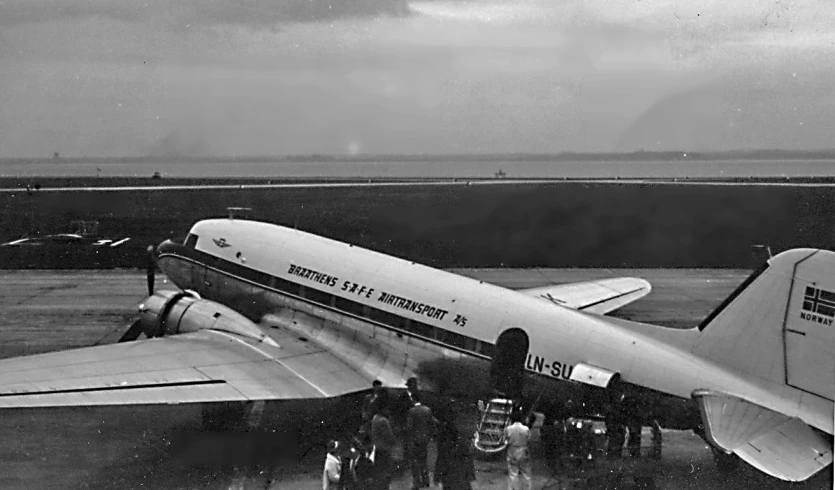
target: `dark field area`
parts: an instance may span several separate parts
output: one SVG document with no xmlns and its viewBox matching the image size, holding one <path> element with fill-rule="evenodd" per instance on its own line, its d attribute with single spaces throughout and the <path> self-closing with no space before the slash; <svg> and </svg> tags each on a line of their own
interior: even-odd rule
<svg viewBox="0 0 835 490">
<path fill-rule="evenodd" d="M 441 180 L 451 182 L 466 181 L 468 177 L 372 177 L 368 178 L 350 177 L 204 177 L 165 177 L 161 178 L 106 176 L 101 177 L 83 176 L 74 177 L 39 176 L 35 177 L 0 177 L 0 189 L 15 189 L 26 190 L 27 185 L 32 192 L 42 189 L 49 189 L 73 187 L 92 188 L 123 187 L 138 186 L 147 187 L 241 185 L 245 186 L 260 185 L 316 183 L 327 182 L 366 182 L 371 181 L 382 182 L 412 182 L 417 183 Z M 835 176 L 781 176 L 713 177 L 640 177 L 640 180 L 653 183 L 687 182 L 696 183 L 731 183 L 810 184 L 835 184 Z M 596 178 L 580 177 L 519 177 L 512 174 L 506 178 L 524 181 L 535 181 L 548 180 L 581 183 L 597 180 L 601 181 L 620 180 L 615 177 Z M 473 180 L 482 180 L 496 177 L 489 176 L 472 177 Z M 624 180 L 635 179 L 634 177 L 623 177 Z"/>
<path fill-rule="evenodd" d="M 0 239 L 7 241 L 27 234 L 64 232 L 72 219 L 99 220 L 101 234 L 108 238 L 133 237 L 120 249 L 56 248 L 47 253 L 36 246 L 26 250 L 0 249 L 0 267 L 144 267 L 144 247 L 170 237 L 183 237 L 194 220 L 225 215 L 226 206 L 251 206 L 253 218 L 298 228 L 437 267 L 567 267 L 751 267 L 751 244 L 766 243 L 776 252 L 800 246 L 830 248 L 835 241 L 828 219 L 835 213 L 835 188 L 823 187 L 726 185 L 718 186 L 584 183 L 568 182 L 491 185 L 420 185 L 386 187 L 54 192 L 0 192 Z M 137 179 L 131 183 L 141 186 L 150 179 Z"/>
</svg>

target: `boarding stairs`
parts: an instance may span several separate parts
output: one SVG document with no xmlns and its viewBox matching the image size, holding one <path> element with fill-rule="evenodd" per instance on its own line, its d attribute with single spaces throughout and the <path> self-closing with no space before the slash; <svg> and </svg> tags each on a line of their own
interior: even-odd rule
<svg viewBox="0 0 835 490">
<path fill-rule="evenodd" d="M 478 451 L 489 454 L 497 453 L 505 449 L 507 445 L 507 441 L 505 437 L 505 428 L 510 424 L 510 420 L 515 404 L 513 400 L 501 398 L 495 398 L 488 401 L 482 413 L 475 437 L 474 445 Z"/>
</svg>

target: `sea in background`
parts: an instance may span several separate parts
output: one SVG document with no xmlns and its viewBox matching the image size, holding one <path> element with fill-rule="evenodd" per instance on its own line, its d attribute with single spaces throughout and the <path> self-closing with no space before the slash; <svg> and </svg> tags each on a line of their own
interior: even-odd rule
<svg viewBox="0 0 835 490">
<path fill-rule="evenodd" d="M 752 177 L 822 177 L 835 175 L 835 159 L 699 160 L 680 156 L 669 160 L 639 160 L 635 159 L 613 160 L 523 160 L 487 158 L 450 159 L 425 157 L 405 160 L 378 158 L 366 160 L 357 159 L 341 160 L 308 158 L 300 161 L 257 159 L 116 159 L 14 159 L 0 160 L 0 177 L 149 177 L 158 171 L 161 177 L 187 178 L 191 177 L 214 178 L 244 177 L 262 178 L 490 178 L 502 171 L 507 178 L 725 178 Z"/>
</svg>

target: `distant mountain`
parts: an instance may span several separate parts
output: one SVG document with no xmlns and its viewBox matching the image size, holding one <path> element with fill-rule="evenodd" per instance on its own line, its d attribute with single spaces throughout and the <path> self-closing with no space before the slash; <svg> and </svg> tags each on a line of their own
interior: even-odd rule
<svg viewBox="0 0 835 490">
<path fill-rule="evenodd" d="M 733 147 L 732 138 L 734 131 L 727 98 L 723 90 L 716 85 L 697 90 L 674 94 L 659 101 L 642 114 L 621 136 L 616 146 L 617 151 L 635 151 L 642 150 L 655 151 L 674 150 L 691 151 Z"/>
<path fill-rule="evenodd" d="M 622 134 L 615 147 L 615 151 L 698 151 L 702 152 L 760 148 L 777 148 L 802 151 L 831 148 L 835 121 L 832 116 L 835 100 L 832 96 L 831 84 L 821 83 L 814 78 L 804 79 L 784 70 L 761 74 L 762 80 L 750 80 L 751 74 L 730 73 L 712 84 L 664 97 L 639 116 Z"/>
<path fill-rule="evenodd" d="M 102 164 L 144 162 L 150 163 L 183 162 L 341 162 L 442 162 L 446 161 L 499 162 L 551 161 L 556 162 L 605 161 L 609 162 L 699 160 L 714 161 L 737 160 L 835 160 L 835 149 L 805 150 L 765 149 L 747 149 L 701 152 L 679 150 L 663 151 L 649 151 L 582 153 L 566 152 L 549 154 L 527 153 L 497 154 L 371 154 L 349 155 L 323 154 L 297 155 L 201 156 L 196 156 L 190 151 L 180 151 L 190 145 L 179 146 L 179 142 L 167 153 L 158 153 L 145 157 L 81 157 L 41 158 L 0 158 L 0 165 L 18 163 L 60 163 L 70 165 L 74 163 L 97 163 Z M 187 142 L 199 146 L 199 142 L 187 140 Z"/>
</svg>

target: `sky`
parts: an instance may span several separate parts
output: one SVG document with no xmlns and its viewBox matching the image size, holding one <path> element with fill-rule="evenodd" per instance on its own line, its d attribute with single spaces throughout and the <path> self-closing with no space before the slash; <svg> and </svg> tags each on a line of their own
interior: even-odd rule
<svg viewBox="0 0 835 490">
<path fill-rule="evenodd" d="M 653 150 L 814 149 L 835 148 L 835 2 L 811 0 L 414 0 L 0 0 L 0 157 L 99 156 L 233 156 L 303 154 L 532 153 Z"/>
</svg>

